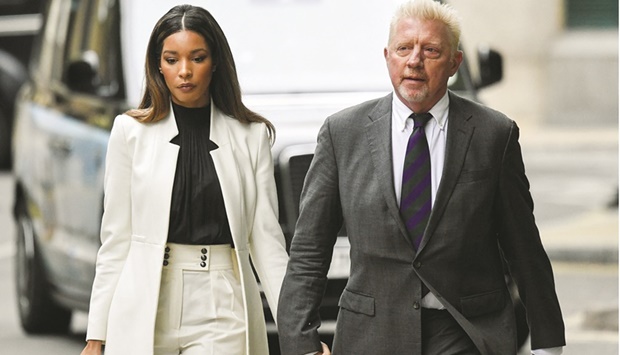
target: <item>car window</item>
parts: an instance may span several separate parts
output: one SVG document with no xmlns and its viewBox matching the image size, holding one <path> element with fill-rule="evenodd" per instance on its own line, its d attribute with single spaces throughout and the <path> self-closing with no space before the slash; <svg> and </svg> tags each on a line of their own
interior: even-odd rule
<svg viewBox="0 0 620 355">
<path fill-rule="evenodd" d="M 117 1 L 111 0 L 95 0 L 93 1 L 73 1 L 71 19 L 68 32 L 62 79 L 66 86 L 73 91 L 105 97 L 117 97 L 122 96 L 123 89 L 122 80 L 122 72 L 120 62 L 120 45 L 119 32 L 120 28 Z"/>
<path fill-rule="evenodd" d="M 38 41 L 41 45 L 36 47 L 33 53 L 32 66 L 34 71 L 33 76 L 41 82 L 49 82 L 59 78 L 62 69 L 65 40 L 67 33 L 67 26 L 71 16 L 71 1 L 54 0 L 47 3 L 46 13 L 50 14 L 46 16 L 41 37 Z"/>
<path fill-rule="evenodd" d="M 35 0 L 0 0 L 0 15 L 3 16 L 13 15 L 34 14 L 38 13 L 41 9 L 41 1 Z"/>
</svg>

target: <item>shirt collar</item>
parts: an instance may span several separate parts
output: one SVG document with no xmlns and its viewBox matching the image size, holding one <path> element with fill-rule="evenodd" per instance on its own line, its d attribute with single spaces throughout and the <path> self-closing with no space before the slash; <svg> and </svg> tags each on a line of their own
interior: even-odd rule
<svg viewBox="0 0 620 355">
<path fill-rule="evenodd" d="M 399 131 L 405 131 L 407 124 L 407 118 L 414 112 L 406 106 L 398 97 L 394 92 L 392 98 L 392 116 L 394 127 L 397 127 Z M 443 96 L 429 111 L 432 115 L 438 127 L 443 131 L 448 117 L 449 99 L 448 91 L 446 89 L 446 92 Z"/>
</svg>

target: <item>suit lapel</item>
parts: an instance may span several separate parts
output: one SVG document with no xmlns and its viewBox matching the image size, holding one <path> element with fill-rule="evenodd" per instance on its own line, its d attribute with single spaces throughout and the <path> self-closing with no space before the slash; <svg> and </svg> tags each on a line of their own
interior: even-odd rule
<svg viewBox="0 0 620 355">
<path fill-rule="evenodd" d="M 231 134 L 228 122 L 231 119 L 227 117 L 211 102 L 211 124 L 210 139 L 219 147 L 211 152 L 211 154 L 220 184 L 233 240 L 236 246 L 243 245 L 239 239 L 243 232 L 239 229 L 243 224 L 241 223 L 243 202 L 242 200 L 240 175 L 236 161 L 234 149 L 230 136 Z"/>
<path fill-rule="evenodd" d="M 139 170 L 143 167 L 148 167 L 150 171 L 148 173 L 142 174 L 154 190 L 147 189 L 147 193 L 142 196 L 145 200 L 144 208 L 153 209 L 146 215 L 159 216 L 163 218 L 153 218 L 147 227 L 150 231 L 149 235 L 157 235 L 157 241 L 162 245 L 166 243 L 168 233 L 172 191 L 173 187 L 179 148 L 178 146 L 169 141 L 178 134 L 178 130 L 173 113 L 171 108 L 169 116 L 164 119 L 153 124 L 148 130 L 155 130 L 154 134 L 149 134 L 148 137 L 154 139 L 142 150 L 144 161 L 136 161 L 134 164 L 134 169 Z M 151 193 L 156 190 L 158 193 Z"/>
<path fill-rule="evenodd" d="M 464 104 L 464 100 L 450 92 L 450 100 L 448 124 L 448 132 L 446 144 L 446 154 L 441 182 L 440 182 L 434 204 L 420 249 L 424 248 L 432 236 L 443 214 L 457 182 L 465 159 L 474 130 L 474 126 L 469 122 L 471 115 L 466 108 Z"/>
<path fill-rule="evenodd" d="M 369 114 L 370 122 L 366 125 L 366 129 L 372 161 L 375 168 L 375 172 L 380 188 L 382 194 L 388 207 L 388 211 L 395 220 L 399 221 L 398 225 L 402 236 L 407 239 L 407 244 L 413 246 L 411 239 L 402 220 L 395 194 L 392 161 L 391 125 L 392 117 L 391 109 L 392 99 L 392 93 L 379 101 L 375 107 Z"/>
</svg>

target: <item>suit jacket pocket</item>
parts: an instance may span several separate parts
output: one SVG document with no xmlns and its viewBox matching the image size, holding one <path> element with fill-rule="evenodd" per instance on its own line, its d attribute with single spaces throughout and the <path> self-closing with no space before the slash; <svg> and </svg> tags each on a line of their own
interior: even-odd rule
<svg viewBox="0 0 620 355">
<path fill-rule="evenodd" d="M 487 169 L 473 170 L 465 170 L 461 172 L 458 179 L 458 183 L 466 183 L 473 182 L 490 178 L 492 173 L 492 169 L 488 168 Z"/>
<path fill-rule="evenodd" d="M 370 316 L 375 316 L 375 301 L 373 297 L 353 292 L 345 288 L 340 298 L 338 306 L 353 312 L 364 314 Z"/>
<path fill-rule="evenodd" d="M 504 308 L 506 294 L 501 290 L 497 290 L 465 297 L 461 297 L 461 306 L 462 312 L 465 317 L 474 317 L 498 311 Z"/>
</svg>

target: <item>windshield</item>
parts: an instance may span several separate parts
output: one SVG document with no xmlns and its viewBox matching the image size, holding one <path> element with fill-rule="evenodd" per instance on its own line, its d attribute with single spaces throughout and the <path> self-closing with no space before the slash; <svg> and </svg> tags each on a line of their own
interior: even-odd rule
<svg viewBox="0 0 620 355">
<path fill-rule="evenodd" d="M 210 9 L 223 28 L 228 38 L 236 60 L 242 86 L 246 92 L 373 91 L 390 88 L 383 52 L 388 36 L 388 25 L 393 8 L 388 1 L 330 0 L 245 0 L 241 6 L 227 6 L 227 2 L 214 1 Z"/>
<path fill-rule="evenodd" d="M 177 3 L 191 3 L 205 8 L 210 11 L 219 23 L 228 39 L 236 62 L 240 83 L 244 94 L 316 92 L 369 91 L 390 91 L 391 87 L 382 50 L 387 43 L 390 19 L 399 0 L 205 0 L 201 1 L 139 0 L 125 0 L 123 6 L 123 19 L 124 33 L 134 34 L 124 39 L 124 53 L 132 53 L 130 63 L 126 63 L 126 73 L 141 73 L 140 79 L 127 81 L 129 97 L 142 87 L 144 53 L 148 37 L 157 19 Z"/>
</svg>

